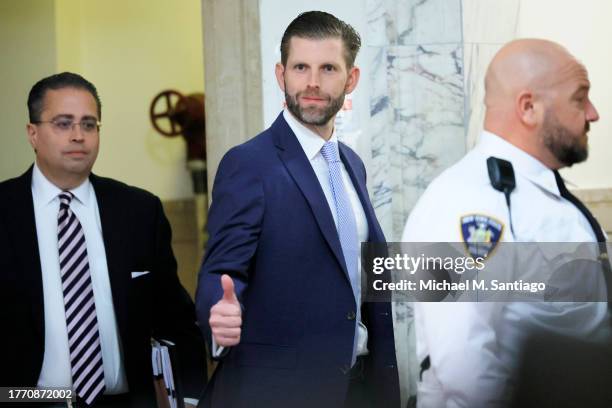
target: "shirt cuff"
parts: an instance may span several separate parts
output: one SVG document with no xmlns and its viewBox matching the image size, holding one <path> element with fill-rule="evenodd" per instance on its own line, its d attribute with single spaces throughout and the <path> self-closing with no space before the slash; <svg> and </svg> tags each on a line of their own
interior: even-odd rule
<svg viewBox="0 0 612 408">
<path fill-rule="evenodd" d="M 190 398 L 184 398 L 184 402 L 187 404 L 192 404 L 190 405 L 197 406 L 199 402 L 199 400 L 198 399 Z"/>
<path fill-rule="evenodd" d="M 213 358 L 217 358 L 221 357 L 225 349 L 225 347 L 223 346 L 219 346 L 217 345 L 215 340 L 213 336 L 212 341 L 212 349 L 211 353 Z"/>
</svg>

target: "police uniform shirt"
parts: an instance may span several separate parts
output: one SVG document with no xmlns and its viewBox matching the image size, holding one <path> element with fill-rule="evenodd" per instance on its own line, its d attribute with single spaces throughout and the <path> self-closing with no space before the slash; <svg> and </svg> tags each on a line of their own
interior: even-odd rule
<svg viewBox="0 0 612 408">
<path fill-rule="evenodd" d="M 488 231 L 504 242 L 596 242 L 595 235 L 585 216 L 571 203 L 560 195 L 553 171 L 525 152 L 496 135 L 485 131 L 476 147 L 456 164 L 445 171 L 430 184 L 409 216 L 402 238 L 403 242 L 461 242 L 465 240 L 466 224 L 476 216 Z M 528 327 L 538 327 L 583 337 L 605 337 L 609 335 L 607 305 L 602 303 L 415 303 L 415 328 L 417 340 L 417 363 L 430 356 L 431 365 L 417 385 L 419 407 L 457 407 L 504 406 L 507 402 L 508 382 L 511 378 L 513 365 L 517 363 L 521 336 Z M 491 187 L 486 160 L 492 156 L 510 161 L 514 169 L 516 186 L 511 195 L 513 233 L 510 228 L 508 208 L 504 194 Z"/>
</svg>

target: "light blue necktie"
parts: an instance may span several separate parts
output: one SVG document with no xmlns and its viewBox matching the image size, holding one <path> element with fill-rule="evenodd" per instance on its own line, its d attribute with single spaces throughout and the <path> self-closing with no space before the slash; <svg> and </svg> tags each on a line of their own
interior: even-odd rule
<svg viewBox="0 0 612 408">
<path fill-rule="evenodd" d="M 337 218 L 337 229 L 342 250 L 356 303 L 355 333 L 353 347 L 352 361 L 351 366 L 355 363 L 356 358 L 358 330 L 358 323 L 361 319 L 360 306 L 360 277 L 358 261 L 359 243 L 358 239 L 356 222 L 348 194 L 344 186 L 342 175 L 342 164 L 339 157 L 338 144 L 328 141 L 322 146 L 321 153 L 326 160 L 329 166 L 330 183 L 334 199 Z"/>
</svg>

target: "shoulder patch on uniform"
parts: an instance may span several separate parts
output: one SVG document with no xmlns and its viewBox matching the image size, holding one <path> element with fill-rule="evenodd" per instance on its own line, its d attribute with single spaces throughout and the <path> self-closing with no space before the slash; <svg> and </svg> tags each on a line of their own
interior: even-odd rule
<svg viewBox="0 0 612 408">
<path fill-rule="evenodd" d="M 469 214 L 460 218 L 461 230 L 461 234 L 468 254 L 475 258 L 479 257 L 486 258 L 491 255 L 501 238 L 504 227 L 503 223 L 492 217 L 481 214 Z"/>
</svg>

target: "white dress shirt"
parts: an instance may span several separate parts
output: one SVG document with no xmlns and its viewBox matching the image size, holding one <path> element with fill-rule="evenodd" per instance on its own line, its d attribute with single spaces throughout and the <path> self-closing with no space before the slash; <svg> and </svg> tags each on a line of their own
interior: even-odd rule
<svg viewBox="0 0 612 408">
<path fill-rule="evenodd" d="M 38 387 L 72 387 L 72 381 L 69 348 L 59 263 L 58 244 L 58 229 L 59 195 L 62 191 L 45 177 L 35 163 L 32 178 L 32 190 L 37 234 L 42 273 L 45 330 L 43 363 L 38 383 Z M 69 206 L 80 222 L 85 236 L 101 344 L 106 389 L 105 394 L 116 394 L 128 391 L 114 308 L 98 206 L 93 186 L 88 179 L 72 191 L 75 197 Z"/>
<path fill-rule="evenodd" d="M 513 371 L 519 362 L 524 336 L 536 328 L 591 339 L 606 339 L 610 335 L 607 304 L 602 302 L 552 303 L 548 302 L 434 303 L 414 303 L 417 346 L 417 365 L 429 354 L 432 366 L 425 371 L 418 385 L 418 407 L 494 407 L 507 405 L 507 394 L 515 380 Z M 462 159 L 444 172 L 430 184 L 409 216 L 402 238 L 402 242 L 463 242 L 461 220 L 464 215 L 476 214 L 492 217 L 504 225 L 500 241 L 511 242 L 595 242 L 596 238 L 586 217 L 570 202 L 561 196 L 552 171 L 532 156 L 498 136 L 486 131 L 481 134 L 480 142 Z M 511 161 L 515 174 L 516 186 L 511 195 L 513 233 L 510 227 L 509 213 L 504 194 L 494 189 L 489 180 L 486 159 L 491 156 Z M 496 262 L 495 253 L 487 262 Z"/>
</svg>

